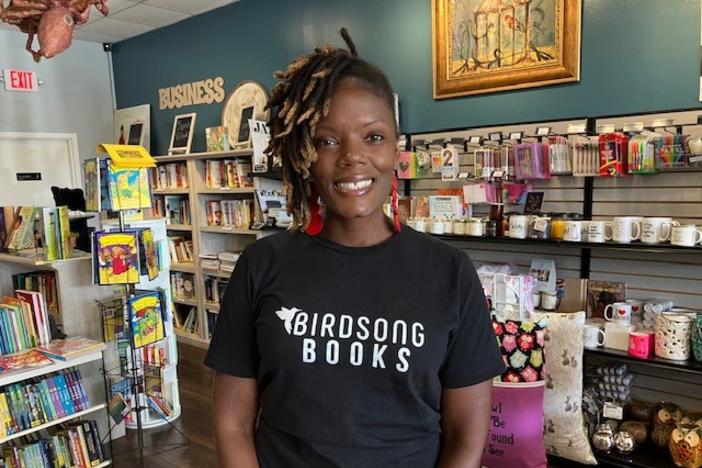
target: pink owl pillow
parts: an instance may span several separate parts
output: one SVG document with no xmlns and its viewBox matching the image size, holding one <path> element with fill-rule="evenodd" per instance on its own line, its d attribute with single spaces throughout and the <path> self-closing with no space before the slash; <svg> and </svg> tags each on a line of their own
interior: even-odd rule
<svg viewBox="0 0 702 468">
<path fill-rule="evenodd" d="M 522 322 L 514 320 L 509 320 L 493 316 L 493 327 L 507 370 L 500 378 L 502 382 L 514 383 L 523 382 L 535 382 L 544 380 L 544 366 L 545 362 L 544 347 L 548 321 L 546 317 L 536 322 Z"/>
</svg>

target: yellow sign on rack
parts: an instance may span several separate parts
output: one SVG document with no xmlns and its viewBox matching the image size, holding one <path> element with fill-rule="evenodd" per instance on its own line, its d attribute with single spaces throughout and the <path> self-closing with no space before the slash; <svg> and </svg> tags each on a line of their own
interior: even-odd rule
<svg viewBox="0 0 702 468">
<path fill-rule="evenodd" d="M 112 165 L 118 168 L 140 168 L 155 167 L 156 163 L 146 149 L 138 145 L 101 144 L 97 148 L 97 153 L 106 153 L 110 156 Z"/>
</svg>

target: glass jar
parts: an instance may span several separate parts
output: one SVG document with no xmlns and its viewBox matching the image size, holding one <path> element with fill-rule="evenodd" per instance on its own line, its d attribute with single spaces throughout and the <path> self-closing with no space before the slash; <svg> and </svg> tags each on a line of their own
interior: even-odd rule
<svg viewBox="0 0 702 468">
<path fill-rule="evenodd" d="M 565 232 L 565 222 L 567 218 L 565 214 L 560 213 L 552 215 L 551 228 L 551 239 L 562 240 Z"/>
</svg>

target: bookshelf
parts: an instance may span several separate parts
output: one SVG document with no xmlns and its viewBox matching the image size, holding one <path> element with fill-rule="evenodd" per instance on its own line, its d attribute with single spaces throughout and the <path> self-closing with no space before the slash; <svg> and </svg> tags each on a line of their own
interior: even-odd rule
<svg viewBox="0 0 702 468">
<path fill-rule="evenodd" d="M 78 419 L 89 414 L 102 410 L 106 408 L 106 404 L 102 403 L 101 404 L 95 405 L 85 410 L 77 412 L 61 418 L 56 419 L 32 428 L 8 436 L 4 438 L 0 438 L 0 445 L 15 439 L 26 436 L 47 428 L 58 425 L 71 420 Z"/>
<path fill-rule="evenodd" d="M 40 376 L 72 367 L 94 362 L 101 361 L 102 357 L 102 351 L 85 354 L 65 361 L 55 361 L 50 365 L 31 369 L 24 371 L 12 372 L 5 374 L 0 374 L 0 387 L 2 387 Z"/>
<path fill-rule="evenodd" d="M 194 153 L 170 156 L 158 156 L 154 158 L 158 165 L 174 163 L 185 163 L 188 186 L 188 190 L 154 190 L 155 196 L 176 195 L 187 197 L 191 210 L 190 225 L 181 225 L 167 224 L 166 229 L 169 236 L 180 236 L 192 240 L 192 246 L 194 263 L 171 263 L 171 271 L 194 274 L 195 284 L 195 299 L 173 298 L 174 313 L 181 311 L 186 315 L 192 307 L 196 309 L 197 317 L 197 333 L 192 333 L 184 329 L 175 328 L 175 334 L 179 342 L 205 348 L 209 347 L 208 313 L 218 313 L 219 305 L 207 303 L 205 299 L 206 284 L 207 278 L 215 278 L 221 281 L 226 280 L 231 276 L 230 272 L 219 270 L 204 269 L 200 267 L 199 255 L 205 253 L 216 253 L 224 251 L 239 251 L 259 239 L 271 234 L 271 231 L 255 230 L 230 226 L 213 226 L 207 224 L 207 202 L 213 200 L 251 200 L 252 218 L 256 221 L 259 210 L 254 187 L 224 188 L 216 188 L 208 187 L 206 181 L 206 165 L 208 160 L 238 160 L 250 164 L 252 150 L 234 150 L 234 151 Z M 246 171 L 246 176 L 256 176 L 251 171 Z"/>
</svg>

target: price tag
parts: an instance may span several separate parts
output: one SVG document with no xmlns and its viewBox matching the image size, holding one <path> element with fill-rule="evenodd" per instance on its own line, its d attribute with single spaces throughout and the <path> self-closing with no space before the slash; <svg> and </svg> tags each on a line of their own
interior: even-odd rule
<svg viewBox="0 0 702 468">
<path fill-rule="evenodd" d="M 467 172 L 460 172 L 458 178 L 461 179 L 468 179 L 469 175 L 469 173 Z"/>
<path fill-rule="evenodd" d="M 482 137 L 480 136 L 470 136 L 469 139 L 469 143 L 474 144 L 480 144 L 482 140 Z"/>
<path fill-rule="evenodd" d="M 626 132 L 638 132 L 643 131 L 644 127 L 644 122 L 635 122 L 633 123 L 628 123 L 623 125 L 623 131 Z"/>
<path fill-rule="evenodd" d="M 516 132 L 510 132 L 509 135 L 509 139 L 512 140 L 521 140 L 523 135 L 523 131 L 520 131 Z"/>
<path fill-rule="evenodd" d="M 623 406 L 615 403 L 609 402 L 605 402 L 603 410 L 603 416 L 608 419 L 623 420 Z"/>
<path fill-rule="evenodd" d="M 586 131 L 586 123 L 582 123 L 578 124 L 569 124 L 567 128 L 567 133 L 570 134 L 585 133 Z"/>
<path fill-rule="evenodd" d="M 504 173 L 504 171 L 500 170 L 495 170 L 492 175 L 495 178 L 499 178 L 503 177 Z"/>
<path fill-rule="evenodd" d="M 702 162 L 702 155 L 697 155 L 699 156 L 690 156 L 689 158 L 689 162 L 692 163 Z"/>
<path fill-rule="evenodd" d="M 597 127 L 597 133 L 610 133 L 615 132 L 616 129 L 615 124 L 604 124 Z"/>
<path fill-rule="evenodd" d="M 547 136 L 549 135 L 551 131 L 551 127 L 545 126 L 541 127 L 537 127 L 536 132 L 535 131 L 536 136 Z"/>
<path fill-rule="evenodd" d="M 489 134 L 489 139 L 492 141 L 500 141 L 502 138 L 502 132 L 494 132 Z"/>
</svg>

